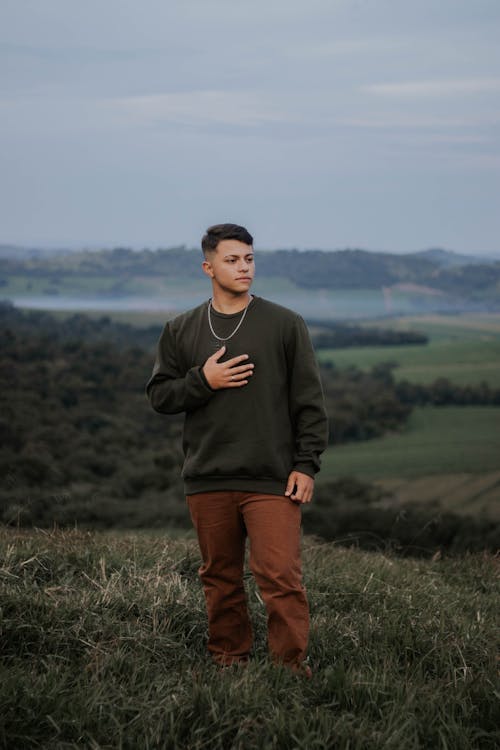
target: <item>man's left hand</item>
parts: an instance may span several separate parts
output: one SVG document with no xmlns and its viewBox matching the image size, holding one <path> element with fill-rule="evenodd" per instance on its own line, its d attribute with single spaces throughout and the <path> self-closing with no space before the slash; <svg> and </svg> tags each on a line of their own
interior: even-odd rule
<svg viewBox="0 0 500 750">
<path fill-rule="evenodd" d="M 303 473 L 296 471 L 292 471 L 288 478 L 285 495 L 290 497 L 291 500 L 302 503 L 307 503 L 311 501 L 313 495 L 314 485 L 314 479 Z"/>
</svg>

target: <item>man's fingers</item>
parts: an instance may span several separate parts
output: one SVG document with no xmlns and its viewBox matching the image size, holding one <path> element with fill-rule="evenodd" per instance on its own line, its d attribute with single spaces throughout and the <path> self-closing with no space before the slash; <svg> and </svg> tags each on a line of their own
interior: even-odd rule
<svg viewBox="0 0 500 750">
<path fill-rule="evenodd" d="M 305 487 L 301 487 L 299 495 L 299 489 L 296 494 L 296 499 L 303 503 L 309 503 L 312 498 L 313 492 L 312 488 L 308 482 Z"/>
<path fill-rule="evenodd" d="M 239 387 L 245 385 L 250 381 L 246 380 L 240 380 L 238 381 L 230 381 L 227 387 L 230 388 L 235 387 Z"/>
<path fill-rule="evenodd" d="M 203 371 L 209 385 L 215 390 L 233 387 L 239 387 L 248 384 L 248 378 L 252 376 L 254 367 L 253 363 L 248 362 L 249 354 L 240 355 L 224 362 L 219 361 L 226 351 L 226 346 L 224 345 L 208 358 L 204 366 Z"/>
<path fill-rule="evenodd" d="M 285 494 L 287 496 L 291 495 L 291 494 L 296 483 L 296 474 L 297 473 L 293 472 L 289 475 L 286 489 Z"/>
<path fill-rule="evenodd" d="M 312 492 L 308 487 L 304 492 L 301 502 L 304 503 L 308 503 L 311 501 L 312 497 Z"/>
<path fill-rule="evenodd" d="M 219 349 L 212 355 L 207 359 L 209 359 L 214 361 L 218 361 L 218 360 L 224 353 L 226 348 L 224 345 Z"/>
<path fill-rule="evenodd" d="M 236 381 L 240 381 L 249 377 L 253 374 L 252 371 L 245 371 L 245 372 L 234 375 L 230 375 L 229 380 L 231 382 Z"/>
<path fill-rule="evenodd" d="M 285 493 L 293 502 L 307 503 L 311 501 L 313 493 L 314 484 L 314 480 L 307 475 L 300 472 L 292 471 L 289 476 Z M 293 491 L 294 486 L 297 488 Z"/>
<path fill-rule="evenodd" d="M 253 371 L 248 369 L 244 371 L 236 374 L 231 373 L 227 375 L 227 382 L 230 383 L 240 382 L 252 376 Z"/>
<path fill-rule="evenodd" d="M 245 354 L 244 355 L 240 355 L 231 359 L 227 360 L 224 364 L 227 366 L 232 367 L 237 364 L 246 360 L 249 358 L 249 355 Z"/>
<path fill-rule="evenodd" d="M 228 374 L 232 376 L 235 375 L 245 372 L 249 372 L 253 371 L 254 364 L 247 364 L 237 367 L 228 368 Z"/>
</svg>

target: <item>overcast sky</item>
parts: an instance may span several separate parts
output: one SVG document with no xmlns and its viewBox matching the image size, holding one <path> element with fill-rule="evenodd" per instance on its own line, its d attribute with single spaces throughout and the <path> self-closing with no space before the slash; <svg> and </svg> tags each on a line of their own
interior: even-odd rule
<svg viewBox="0 0 500 750">
<path fill-rule="evenodd" d="M 229 220 L 246 225 L 255 238 L 255 248 L 295 247 L 332 249 L 350 247 L 404 252 L 438 246 L 470 253 L 500 252 L 500 8 L 499 0 L 143 0 L 2 0 L 0 7 L 1 78 L 0 83 L 0 243 L 40 245 L 164 247 L 180 244 L 196 247 L 207 225 Z"/>
</svg>

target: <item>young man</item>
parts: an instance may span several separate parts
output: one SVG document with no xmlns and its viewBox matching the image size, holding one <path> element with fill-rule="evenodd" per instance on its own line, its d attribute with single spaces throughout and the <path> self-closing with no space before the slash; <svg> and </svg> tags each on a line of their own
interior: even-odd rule
<svg viewBox="0 0 500 750">
<path fill-rule="evenodd" d="M 169 414 L 185 412 L 183 443 L 185 458 L 182 471 L 189 510 L 197 533 L 203 563 L 200 569 L 208 613 L 209 632 L 208 649 L 213 659 L 221 665 L 246 662 L 252 645 L 252 630 L 248 615 L 243 580 L 245 540 L 250 540 L 250 565 L 268 612 L 268 645 L 274 661 L 310 676 L 310 668 L 305 664 L 309 625 L 308 603 L 302 582 L 300 554 L 301 504 L 312 501 L 314 477 L 320 466 L 320 456 L 327 444 L 327 420 L 316 359 L 304 320 L 292 311 L 250 293 L 254 272 L 253 238 L 246 229 L 233 223 L 211 226 L 202 239 L 203 269 L 212 282 L 212 299 L 167 322 L 159 341 L 156 360 L 146 391 L 154 410 Z"/>
</svg>

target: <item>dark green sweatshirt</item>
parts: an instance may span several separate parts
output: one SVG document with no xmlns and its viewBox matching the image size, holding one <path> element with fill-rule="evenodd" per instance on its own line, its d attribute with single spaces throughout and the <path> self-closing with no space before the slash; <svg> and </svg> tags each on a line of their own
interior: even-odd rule
<svg viewBox="0 0 500 750">
<path fill-rule="evenodd" d="M 208 323 L 208 306 L 206 302 L 166 323 L 158 344 L 157 355 L 152 375 L 146 386 L 146 392 L 155 411 L 167 414 L 185 412 L 183 443 L 185 459 L 182 471 L 186 494 L 215 490 L 241 490 L 284 495 L 289 473 L 294 469 L 313 477 L 320 467 L 320 456 L 328 442 L 328 426 L 317 363 L 306 325 L 299 315 L 286 308 L 254 295 L 241 326 L 235 335 L 226 342 L 226 351 L 220 362 L 245 353 L 254 365 L 254 372 L 246 386 L 212 390 L 200 370 L 206 361 L 222 344 L 213 337 Z M 211 318 L 215 333 L 222 338 L 231 335 L 243 313 L 223 314 L 211 309 Z"/>
</svg>

